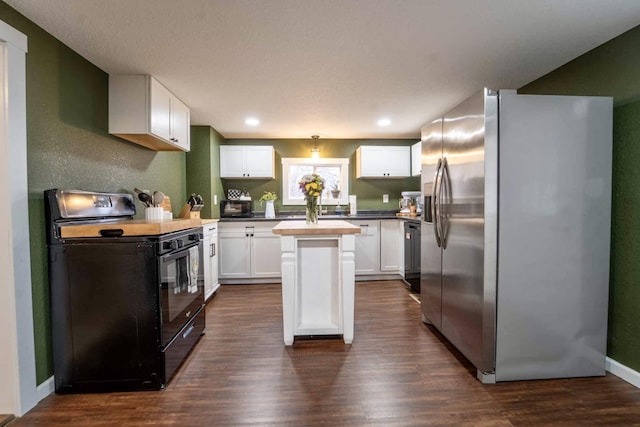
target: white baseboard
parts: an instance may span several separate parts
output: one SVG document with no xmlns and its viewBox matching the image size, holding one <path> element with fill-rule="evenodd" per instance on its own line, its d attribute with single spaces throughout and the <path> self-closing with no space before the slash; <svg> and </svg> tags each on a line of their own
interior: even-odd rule
<svg viewBox="0 0 640 427">
<path fill-rule="evenodd" d="M 41 384 L 37 386 L 37 397 L 39 402 L 55 391 L 55 385 L 53 376 L 51 376 Z"/>
<path fill-rule="evenodd" d="M 607 371 L 616 376 L 617 376 L 625 381 L 638 388 L 640 388 L 640 372 L 634 370 L 608 357 L 607 356 L 605 365 Z"/>
</svg>

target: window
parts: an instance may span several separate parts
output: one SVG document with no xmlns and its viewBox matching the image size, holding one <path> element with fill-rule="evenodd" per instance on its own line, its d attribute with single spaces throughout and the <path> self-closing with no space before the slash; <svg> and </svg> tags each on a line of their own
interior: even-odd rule
<svg viewBox="0 0 640 427">
<path fill-rule="evenodd" d="M 312 159 L 302 158 L 282 158 L 282 165 L 283 186 L 282 195 L 283 193 L 282 202 L 285 205 L 304 205 L 304 194 L 300 191 L 298 183 L 304 174 L 316 173 L 325 179 L 326 184 L 320 202 L 324 205 L 348 204 L 349 184 L 349 159 L 337 158 Z M 339 190 L 339 195 L 333 191 Z"/>
</svg>

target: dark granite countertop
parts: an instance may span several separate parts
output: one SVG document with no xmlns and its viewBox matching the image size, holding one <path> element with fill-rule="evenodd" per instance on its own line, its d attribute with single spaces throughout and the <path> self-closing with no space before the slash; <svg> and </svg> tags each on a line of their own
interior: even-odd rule
<svg viewBox="0 0 640 427">
<path fill-rule="evenodd" d="M 396 219 L 412 221 L 419 221 L 420 217 L 416 218 L 404 217 L 400 217 L 396 216 L 397 210 L 363 210 L 354 215 L 343 214 L 341 215 L 337 215 L 333 212 L 319 216 L 319 220 L 334 220 L 338 219 L 347 220 L 388 219 Z M 304 211 L 292 211 L 288 212 L 278 212 L 275 218 L 264 218 L 264 212 L 254 212 L 254 217 L 246 218 L 220 218 L 220 222 L 236 222 L 259 221 L 272 221 L 295 220 L 304 220 L 305 216 Z"/>
</svg>

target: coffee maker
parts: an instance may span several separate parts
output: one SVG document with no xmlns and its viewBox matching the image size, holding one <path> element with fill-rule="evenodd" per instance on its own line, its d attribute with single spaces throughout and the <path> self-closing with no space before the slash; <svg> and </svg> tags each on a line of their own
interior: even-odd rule
<svg viewBox="0 0 640 427">
<path fill-rule="evenodd" d="M 404 191 L 400 193 L 402 197 L 399 203 L 400 213 L 404 214 L 408 214 L 413 213 L 420 214 L 422 211 L 422 206 L 421 191 Z"/>
</svg>

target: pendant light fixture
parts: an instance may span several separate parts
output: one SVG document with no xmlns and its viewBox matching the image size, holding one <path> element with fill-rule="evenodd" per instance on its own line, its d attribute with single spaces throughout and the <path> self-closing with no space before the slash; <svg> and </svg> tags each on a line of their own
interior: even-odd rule
<svg viewBox="0 0 640 427">
<path fill-rule="evenodd" d="M 312 148 L 311 149 L 311 158 L 316 159 L 320 158 L 320 150 L 318 144 L 319 135 L 312 135 L 311 138 L 313 139 L 314 143 Z"/>
</svg>

